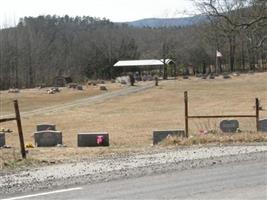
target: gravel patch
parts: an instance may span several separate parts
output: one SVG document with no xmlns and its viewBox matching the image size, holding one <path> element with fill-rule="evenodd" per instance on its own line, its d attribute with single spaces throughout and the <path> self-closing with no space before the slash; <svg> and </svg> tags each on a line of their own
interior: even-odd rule
<svg viewBox="0 0 267 200">
<path fill-rule="evenodd" d="M 133 155 L 125 157 L 117 157 L 104 159 L 54 165 L 21 171 L 11 174 L 8 173 L 0 175 L 0 194 L 8 194 L 22 192 L 40 190 L 40 189 L 59 188 L 66 186 L 72 186 L 76 184 L 105 181 L 128 177 L 135 177 L 158 173 L 162 173 L 174 170 L 181 170 L 198 167 L 203 167 L 218 164 L 248 160 L 266 159 L 267 146 L 226 146 L 222 147 L 203 147 L 181 148 L 156 153 L 148 154 Z"/>
</svg>

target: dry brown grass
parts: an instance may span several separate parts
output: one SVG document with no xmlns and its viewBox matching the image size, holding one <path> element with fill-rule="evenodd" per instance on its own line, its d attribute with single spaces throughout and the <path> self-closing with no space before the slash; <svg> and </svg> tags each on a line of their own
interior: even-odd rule
<svg viewBox="0 0 267 200">
<path fill-rule="evenodd" d="M 173 136 L 168 137 L 159 144 L 163 146 L 175 145 L 186 146 L 195 145 L 216 144 L 214 145 L 235 144 L 240 144 L 255 143 L 259 143 L 259 142 L 263 143 L 267 142 L 267 134 L 257 133 L 241 133 L 227 134 L 223 134 L 219 133 L 221 134 L 216 134 L 196 135 L 192 135 L 188 138 L 184 138 L 172 137 Z"/>
<path fill-rule="evenodd" d="M 62 111 L 22 118 L 23 129 L 25 136 L 25 141 L 33 143 L 32 133 L 36 130 L 36 124 L 47 122 L 52 123 L 57 125 L 57 129 L 63 131 L 63 142 L 68 146 L 65 148 L 38 148 L 30 149 L 29 157 L 34 159 L 49 160 L 75 160 L 102 155 L 122 153 L 135 151 L 135 152 L 154 149 L 151 147 L 153 130 L 162 130 L 169 129 L 184 128 L 184 106 L 183 93 L 186 89 L 189 93 L 189 114 L 199 114 L 203 115 L 208 114 L 255 114 L 253 107 L 255 102 L 255 97 L 260 98 L 263 108 L 267 109 L 267 73 L 257 73 L 259 74 L 249 75 L 243 74 L 239 77 L 234 77 L 229 80 L 218 78 L 214 80 L 203 80 L 195 78 L 190 78 L 190 80 L 184 80 L 180 78 L 177 80 L 161 81 L 159 87 L 155 87 L 149 90 L 128 96 L 120 97 L 90 106 L 80 106 Z M 77 133 L 89 131 L 107 131 L 110 135 L 110 142 L 111 146 L 108 148 L 77 148 Z M 220 120 L 190 120 L 190 135 L 194 134 L 200 129 L 216 129 Z M 7 143 L 17 149 L 19 147 L 16 129 L 15 122 L 2 124 L 6 127 L 15 130 L 15 132 L 7 135 Z M 240 129 L 244 132 L 251 132 L 255 131 L 255 119 L 240 119 Z M 20 106 L 26 105 L 28 110 L 37 106 L 30 102 L 34 99 L 30 98 Z M 266 110 L 260 112 L 262 117 L 266 117 L 267 113 Z M 12 150 L 8 150 L 4 154 L 12 154 Z M 40 96 L 40 104 L 47 100 L 43 100 Z M 59 103 L 61 98 L 54 102 Z M 70 101 L 74 97 L 69 97 Z"/>
<path fill-rule="evenodd" d="M 46 93 L 49 88 L 44 88 L 40 89 L 36 88 L 32 89 L 24 89 L 17 93 L 8 93 L 8 91 L 0 91 L 0 115 L 4 115 L 11 114 L 14 112 L 13 104 L 12 100 L 17 99 L 19 102 L 21 111 L 28 111 L 41 108 L 69 102 L 79 99 L 103 93 L 104 92 L 99 90 L 99 85 L 95 86 L 84 86 L 82 91 L 73 89 L 65 88 L 60 88 L 61 92 L 60 93 L 50 94 Z M 115 84 L 107 83 L 106 86 L 111 92 L 120 88 L 120 84 Z"/>
<path fill-rule="evenodd" d="M 44 165 L 51 164 L 55 164 L 56 162 L 49 160 L 44 160 L 28 158 L 29 159 L 22 159 L 19 152 L 15 149 L 14 148 L 10 150 L 6 149 L 2 149 L 0 152 L 0 173 L 2 169 L 3 170 L 14 170 L 21 169 L 19 170 L 26 168 L 30 166 L 31 167 Z"/>
</svg>

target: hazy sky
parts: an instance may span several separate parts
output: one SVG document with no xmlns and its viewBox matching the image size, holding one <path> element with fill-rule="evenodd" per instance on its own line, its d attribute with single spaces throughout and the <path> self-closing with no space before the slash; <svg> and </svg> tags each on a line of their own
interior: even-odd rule
<svg viewBox="0 0 267 200">
<path fill-rule="evenodd" d="M 158 17 L 179 17 L 183 16 L 185 10 L 192 11 L 193 6 L 190 0 L 0 0 L 0 24 L 6 24 L 15 23 L 20 17 L 29 16 L 47 15 L 48 14 L 52 15 L 56 14 L 61 16 L 67 14 L 71 16 L 75 16 L 77 15 L 82 16 L 84 15 L 96 17 L 105 17 L 115 22 L 130 21 L 145 18 Z"/>
</svg>

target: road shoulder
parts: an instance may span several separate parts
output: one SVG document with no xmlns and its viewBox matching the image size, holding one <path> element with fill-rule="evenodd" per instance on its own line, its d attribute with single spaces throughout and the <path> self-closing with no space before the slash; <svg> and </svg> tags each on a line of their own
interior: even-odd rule
<svg viewBox="0 0 267 200">
<path fill-rule="evenodd" d="M 174 150 L 168 150 L 156 153 L 148 154 L 133 155 L 125 157 L 116 157 L 104 159 L 62 164 L 21 171 L 13 174 L 2 174 L 0 180 L 0 194 L 19 194 L 20 192 L 35 191 L 52 188 L 55 189 L 59 189 L 67 186 L 71 187 L 77 184 L 102 182 L 107 181 L 125 178 L 147 176 L 145 175 L 159 174 L 173 171 L 204 167 L 228 163 L 252 160 L 250 161 L 267 160 L 267 146 L 224 146 L 222 147 L 204 147 L 178 148 Z"/>
</svg>

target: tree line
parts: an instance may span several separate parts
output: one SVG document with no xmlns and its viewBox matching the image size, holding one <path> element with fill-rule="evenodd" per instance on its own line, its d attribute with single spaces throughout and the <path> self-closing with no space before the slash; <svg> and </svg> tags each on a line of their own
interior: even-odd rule
<svg viewBox="0 0 267 200">
<path fill-rule="evenodd" d="M 89 79 L 111 79 L 123 72 L 118 68 L 114 68 L 113 64 L 119 60 L 136 59 L 159 59 L 172 58 L 176 63 L 176 67 L 180 73 L 188 73 L 188 66 L 193 67 L 195 72 L 202 73 L 207 73 L 207 66 L 215 66 L 218 73 L 229 71 L 266 70 L 267 50 L 267 15 L 266 2 L 259 0 L 235 0 L 231 1 L 219 0 L 194 0 L 196 6 L 208 19 L 196 25 L 184 27 L 169 27 L 151 28 L 147 27 L 141 28 L 136 28 L 121 24 L 113 23 L 107 19 L 88 17 L 51 16 L 23 17 L 16 26 L 11 28 L 1 28 L 0 33 L 0 89 L 7 89 L 11 87 L 24 88 L 36 87 L 41 84 L 51 85 L 55 76 L 62 75 L 69 75 L 77 82 Z M 220 51 L 223 55 L 217 63 L 216 50 Z"/>
</svg>

